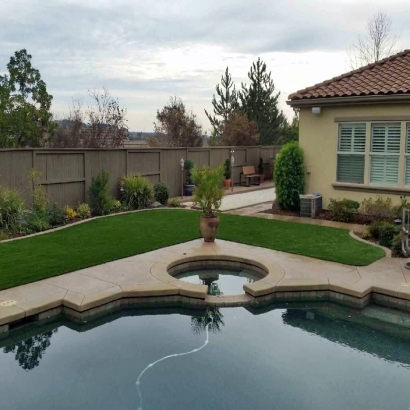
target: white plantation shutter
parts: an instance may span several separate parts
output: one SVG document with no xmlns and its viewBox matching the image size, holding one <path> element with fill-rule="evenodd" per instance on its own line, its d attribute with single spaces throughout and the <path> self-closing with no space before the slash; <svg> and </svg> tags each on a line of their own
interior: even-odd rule
<svg viewBox="0 0 410 410">
<path fill-rule="evenodd" d="M 365 156 L 364 158 L 366 139 L 366 128 L 365 124 L 341 124 L 339 127 L 339 132 L 337 166 L 337 182 L 364 183 L 364 166 Z"/>
<path fill-rule="evenodd" d="M 406 135 L 405 164 L 405 182 L 404 180 L 405 185 L 410 185 L 410 123 L 407 123 L 406 130 Z"/>
<path fill-rule="evenodd" d="M 389 124 L 372 124 L 371 150 L 370 183 L 385 185 L 397 185 L 398 183 L 399 159 L 401 135 L 401 123 L 393 123 Z"/>
</svg>

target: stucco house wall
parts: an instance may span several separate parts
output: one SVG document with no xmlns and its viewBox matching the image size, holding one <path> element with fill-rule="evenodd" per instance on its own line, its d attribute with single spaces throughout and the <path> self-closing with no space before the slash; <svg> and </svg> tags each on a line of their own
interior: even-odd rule
<svg viewBox="0 0 410 410">
<path fill-rule="evenodd" d="M 300 145 L 304 152 L 306 173 L 306 193 L 320 192 L 323 196 L 323 208 L 328 208 L 330 198 L 340 199 L 347 198 L 361 202 L 363 199 L 379 195 L 385 198 L 390 196 L 395 204 L 400 201 L 400 195 L 406 195 L 410 198 L 410 186 L 405 186 L 404 176 L 405 170 L 405 152 L 407 123 L 410 125 L 410 103 L 392 103 L 342 106 L 321 106 L 321 114 L 312 114 L 312 107 L 300 107 L 300 124 L 299 137 Z M 401 136 L 399 166 L 399 176 L 397 185 L 393 186 L 370 184 L 370 158 L 371 126 L 375 123 L 391 123 L 401 123 Z M 343 123 L 347 124 L 354 123 L 366 123 L 366 141 L 364 175 L 364 184 L 337 183 L 337 156 L 339 132 L 339 126 Z"/>
</svg>

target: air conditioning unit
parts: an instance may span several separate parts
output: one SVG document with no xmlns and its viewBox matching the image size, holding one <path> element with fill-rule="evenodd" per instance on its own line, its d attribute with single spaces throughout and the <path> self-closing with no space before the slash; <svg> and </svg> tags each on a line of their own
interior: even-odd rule
<svg viewBox="0 0 410 410">
<path fill-rule="evenodd" d="M 322 196 L 314 194 L 307 195 L 300 195 L 300 217 L 316 218 L 322 211 Z"/>
</svg>

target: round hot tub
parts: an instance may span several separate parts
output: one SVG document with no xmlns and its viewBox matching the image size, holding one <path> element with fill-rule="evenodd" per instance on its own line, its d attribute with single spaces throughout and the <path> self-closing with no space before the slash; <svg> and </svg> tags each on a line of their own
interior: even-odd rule
<svg viewBox="0 0 410 410">
<path fill-rule="evenodd" d="M 178 279 L 189 283 L 208 286 L 208 294 L 214 296 L 226 296 L 244 294 L 243 286 L 254 282 L 264 278 L 267 274 L 266 269 L 262 265 L 256 266 L 255 262 L 231 259 L 227 259 L 186 261 L 180 261 L 168 268 L 168 273 L 172 276 Z"/>
</svg>

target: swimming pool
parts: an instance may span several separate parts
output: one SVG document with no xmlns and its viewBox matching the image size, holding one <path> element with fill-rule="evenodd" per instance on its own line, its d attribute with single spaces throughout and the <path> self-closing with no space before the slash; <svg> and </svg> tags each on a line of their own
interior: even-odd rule
<svg viewBox="0 0 410 410">
<path fill-rule="evenodd" d="M 410 318 L 407 314 L 371 306 L 360 312 L 325 303 L 311 305 L 285 305 L 256 310 L 241 308 L 214 308 L 199 312 L 179 309 L 159 309 L 148 311 L 125 310 L 90 322 L 76 323 L 66 320 L 31 325 L 11 331 L 7 337 L 0 339 L 0 387 L 1 407 L 8 410 L 37 409 L 138 409 L 149 410 L 268 409 L 408 409 L 410 405 Z"/>
</svg>

